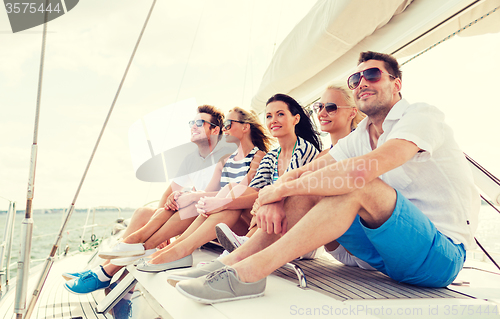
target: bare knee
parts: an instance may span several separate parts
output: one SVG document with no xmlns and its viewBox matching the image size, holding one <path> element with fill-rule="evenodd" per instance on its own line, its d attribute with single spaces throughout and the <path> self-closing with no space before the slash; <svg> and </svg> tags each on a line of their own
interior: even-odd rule
<svg viewBox="0 0 500 319">
<path fill-rule="evenodd" d="M 284 207 L 286 211 L 287 211 L 291 209 L 296 210 L 309 210 L 319 202 L 323 197 L 319 196 L 309 196 L 305 195 L 303 196 L 298 196 L 286 197 Z"/>
<path fill-rule="evenodd" d="M 127 235 L 141 228 L 147 224 L 155 212 L 155 208 L 146 207 L 143 207 L 136 209 L 131 218 L 131 222 L 128 226 L 128 230 Z"/>
<path fill-rule="evenodd" d="M 391 216 L 395 206 L 397 198 L 396 191 L 390 186 L 378 178 L 366 184 L 366 186 L 355 191 L 350 194 L 349 199 L 356 202 L 361 206 L 358 213 L 362 219 L 366 222 L 367 226 L 375 228 L 381 225 Z"/>
</svg>

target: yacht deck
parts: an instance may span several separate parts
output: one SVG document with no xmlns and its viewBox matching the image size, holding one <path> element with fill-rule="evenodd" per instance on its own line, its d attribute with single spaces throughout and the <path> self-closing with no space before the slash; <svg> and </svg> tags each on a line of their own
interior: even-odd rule
<svg viewBox="0 0 500 319">
<path fill-rule="evenodd" d="M 423 288 L 399 283 L 376 271 L 369 271 L 343 265 L 337 262 L 321 258 L 313 260 L 303 260 L 293 262 L 304 270 L 308 285 L 306 289 L 298 288 L 298 280 L 293 270 L 283 267 L 268 277 L 266 291 L 264 297 L 210 305 L 203 305 L 184 297 L 166 282 L 166 277 L 169 272 L 154 274 L 139 272 L 133 267 L 128 267 L 131 274 L 139 282 L 137 286 L 141 291 L 136 290 L 133 296 L 140 295 L 137 303 L 146 302 L 163 318 L 256 318 L 278 318 L 295 317 L 301 314 L 329 316 L 350 314 L 360 318 L 425 318 L 431 315 L 435 318 L 446 317 L 454 311 L 458 311 L 452 318 L 470 318 L 470 312 L 474 311 L 474 318 L 498 318 L 500 299 L 500 276 L 498 272 L 480 270 L 469 266 L 462 271 L 458 280 L 464 285 L 445 288 Z M 75 295 L 68 292 L 63 288 L 64 279 L 60 275 L 64 272 L 83 269 L 91 255 L 79 254 L 56 262 L 53 266 L 31 318 L 113 318 L 112 314 L 99 314 L 96 310 L 97 304 L 103 302 L 105 295 L 103 290 L 87 295 Z M 14 291 L 10 291 L 3 299 L 0 305 L 0 319 L 11 319 L 16 317 L 13 312 L 14 302 Z M 217 247 L 211 247 L 198 249 L 194 254 L 194 263 L 211 260 L 218 255 Z M 139 307 L 134 299 L 132 314 L 134 318 L 145 318 L 146 312 Z M 39 277 L 31 277 L 28 292 L 33 292 L 33 286 Z M 152 318 L 158 317 L 154 314 L 146 316 Z M 404 311 L 403 317 L 398 311 Z"/>
</svg>

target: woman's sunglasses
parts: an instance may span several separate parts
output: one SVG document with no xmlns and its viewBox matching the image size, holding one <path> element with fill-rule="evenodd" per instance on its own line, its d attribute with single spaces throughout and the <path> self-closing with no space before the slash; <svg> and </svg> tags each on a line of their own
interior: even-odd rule
<svg viewBox="0 0 500 319">
<path fill-rule="evenodd" d="M 232 125 L 232 122 L 237 122 L 242 124 L 246 123 L 246 122 L 234 120 L 228 119 L 223 122 L 223 128 L 226 130 L 230 130 Z"/>
<path fill-rule="evenodd" d="M 326 112 L 331 113 L 331 112 L 335 112 L 340 108 L 354 108 L 351 106 L 339 106 L 334 103 L 327 103 L 315 102 L 312 107 L 316 114 L 319 114 L 325 107 Z"/>
<path fill-rule="evenodd" d="M 208 123 L 215 127 L 217 126 L 217 125 L 202 119 L 197 119 L 199 120 L 192 120 L 188 122 L 190 128 L 191 128 L 196 124 L 197 127 L 202 127 L 204 123 Z"/>
<path fill-rule="evenodd" d="M 357 72 L 353 74 L 349 77 L 347 81 L 348 87 L 352 90 L 356 89 L 359 85 L 362 77 L 363 77 L 369 82 L 378 82 L 381 78 L 383 73 L 387 74 L 391 77 L 395 79 L 396 77 L 379 69 L 380 68 L 373 67 L 375 68 L 370 68 L 360 72 Z"/>
</svg>

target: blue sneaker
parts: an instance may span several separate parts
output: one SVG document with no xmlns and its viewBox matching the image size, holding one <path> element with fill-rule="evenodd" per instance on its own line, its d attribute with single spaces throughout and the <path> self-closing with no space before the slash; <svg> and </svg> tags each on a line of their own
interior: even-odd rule
<svg viewBox="0 0 500 319">
<path fill-rule="evenodd" d="M 91 270 L 88 270 L 84 271 L 71 273 L 67 272 L 62 274 L 62 276 L 66 281 L 74 279 L 79 278 L 85 275 L 89 272 L 91 272 Z"/>
<path fill-rule="evenodd" d="M 89 272 L 81 277 L 72 280 L 65 283 L 64 287 L 69 291 L 76 294 L 85 294 L 90 293 L 97 290 L 107 288 L 110 284 L 111 280 L 105 281 L 100 281 L 97 275 L 93 271 L 89 271 Z"/>
</svg>

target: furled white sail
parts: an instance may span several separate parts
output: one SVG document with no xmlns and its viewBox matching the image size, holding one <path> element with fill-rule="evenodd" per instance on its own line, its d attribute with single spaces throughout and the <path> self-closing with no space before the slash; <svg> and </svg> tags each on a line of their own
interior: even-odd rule
<svg viewBox="0 0 500 319">
<path fill-rule="evenodd" d="M 355 66 L 360 52 L 370 50 L 394 54 L 398 58 L 414 54 L 454 32 L 470 22 L 500 5 L 500 0 L 444 0 L 440 1 L 430 0 L 319 0 L 306 16 L 298 24 L 282 43 L 263 77 L 260 88 L 252 101 L 252 107 L 258 112 L 263 110 L 267 99 L 275 93 L 288 93 L 304 104 L 308 103 L 319 96 L 320 92 L 331 82 L 345 79 Z M 469 35 L 500 31 L 500 19 L 494 18 L 479 22 L 483 24 L 461 33 Z"/>
</svg>

